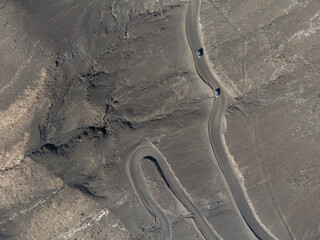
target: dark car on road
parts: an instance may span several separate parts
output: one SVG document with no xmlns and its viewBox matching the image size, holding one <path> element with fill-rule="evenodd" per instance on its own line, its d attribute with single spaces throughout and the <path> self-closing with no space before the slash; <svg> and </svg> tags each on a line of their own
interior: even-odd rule
<svg viewBox="0 0 320 240">
<path fill-rule="evenodd" d="M 203 55 L 203 48 L 200 48 L 197 52 L 198 59 L 199 57 L 200 59 Z"/>
<path fill-rule="evenodd" d="M 220 95 L 220 88 L 217 88 L 215 91 L 215 97 L 219 97 Z"/>
</svg>

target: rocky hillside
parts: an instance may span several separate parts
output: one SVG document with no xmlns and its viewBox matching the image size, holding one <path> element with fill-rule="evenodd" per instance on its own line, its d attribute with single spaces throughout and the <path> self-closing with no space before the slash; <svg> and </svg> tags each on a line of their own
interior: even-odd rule
<svg viewBox="0 0 320 240">
<path fill-rule="evenodd" d="M 297 1 L 232 1 L 204 0 L 201 9 L 201 21 L 206 51 L 210 58 L 213 70 L 221 77 L 221 83 L 235 99 L 230 105 L 226 114 L 227 119 L 226 142 L 243 177 L 249 196 L 256 211 L 262 222 L 282 240 L 289 236 L 293 239 L 316 239 L 319 235 L 319 188 L 320 179 L 318 174 L 320 150 L 319 146 L 320 114 L 320 67 L 320 47 L 319 43 L 320 31 L 320 2 L 315 0 Z"/>
</svg>

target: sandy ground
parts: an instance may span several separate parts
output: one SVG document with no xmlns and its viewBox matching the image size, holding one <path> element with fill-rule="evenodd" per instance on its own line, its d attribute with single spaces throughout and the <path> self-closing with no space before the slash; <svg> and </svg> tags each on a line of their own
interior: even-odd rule
<svg viewBox="0 0 320 240">
<path fill-rule="evenodd" d="M 201 18 L 202 30 L 205 37 L 206 49 L 212 62 L 212 66 L 228 87 L 232 86 L 236 99 L 229 107 L 227 118 L 226 142 L 243 177 L 246 189 L 257 213 L 266 226 L 282 240 L 289 233 L 293 239 L 316 239 L 319 235 L 319 178 L 316 173 L 319 163 L 319 121 L 318 117 L 319 81 L 319 56 L 318 49 L 320 5 L 318 1 L 308 1 L 300 2 L 284 1 L 280 2 L 246 1 L 239 4 L 234 1 L 227 3 L 216 1 L 203 1 Z M 209 22 L 208 16 L 213 16 Z"/>
<path fill-rule="evenodd" d="M 180 182 L 217 232 L 225 239 L 249 239 L 247 229 L 233 205 L 213 156 L 208 136 L 208 120 L 213 101 L 211 91 L 196 74 L 186 37 L 184 21 L 187 5 L 185 1 L 84 1 L 31 0 L 26 2 L 6 1 L 0 3 L 0 133 L 0 239 L 156 239 L 160 237 L 159 225 L 144 208 L 128 182 L 124 167 L 125 156 L 147 136 L 165 156 Z M 226 142 L 243 177 L 250 198 L 261 220 L 277 235 L 281 237 L 286 226 L 295 239 L 315 239 L 318 235 L 319 215 L 319 179 L 317 175 L 319 150 L 319 110 L 318 63 L 319 7 L 317 1 L 269 3 L 244 1 L 241 7 L 234 2 L 227 3 L 203 1 L 201 9 L 201 22 L 205 45 L 213 68 L 236 98 L 227 115 Z M 141 166 L 151 192 L 168 215 L 172 224 L 174 239 L 202 239 L 191 219 L 187 218 L 185 210 L 168 190 L 153 166 L 147 163 Z"/>
<path fill-rule="evenodd" d="M 210 165 L 210 146 L 207 140 L 198 143 L 202 147 L 190 153 L 190 146 L 182 142 L 167 149 L 167 144 L 194 137 L 207 139 L 207 116 L 212 100 L 208 90 L 196 74 L 184 33 L 184 19 L 187 5 L 183 2 L 131 2 L 130 6 L 121 1 L 98 1 L 90 3 L 86 1 L 62 1 L 58 4 L 54 1 L 30 1 L 23 4 L 10 2 L 1 5 L 3 23 L 1 31 L 7 33 L 1 40 L 1 48 L 8 58 L 2 58 L 2 72 L 8 73 L 1 76 L 1 150 L 1 189 L 4 193 L 1 208 L 1 237 L 8 239 L 21 239 L 24 235 L 29 239 L 89 239 L 146 239 L 160 236 L 151 216 L 145 210 L 133 192 L 124 172 L 124 160 L 128 152 L 146 136 L 159 145 L 170 158 L 181 179 L 200 205 L 207 202 L 203 210 L 208 216 L 215 215 L 222 216 L 209 218 L 211 223 L 221 227 L 220 232 L 229 229 L 228 220 L 235 222 L 232 206 L 228 200 L 209 202 L 212 196 L 202 191 L 197 194 L 198 180 L 190 181 L 190 174 L 196 175 L 193 170 L 195 159 L 204 158 Z M 171 216 L 177 238 L 185 239 L 184 230 L 195 224 L 189 220 L 176 220 L 176 216 Z M 214 166 L 198 174 L 210 173 L 213 177 L 218 169 Z M 225 191 L 220 180 L 217 192 L 221 197 Z M 7 52 L 11 49 L 16 51 L 11 56 Z M 182 169 L 180 161 L 186 161 Z M 209 179 L 209 184 L 215 184 Z M 200 235 L 194 231 L 196 237 Z"/>
</svg>

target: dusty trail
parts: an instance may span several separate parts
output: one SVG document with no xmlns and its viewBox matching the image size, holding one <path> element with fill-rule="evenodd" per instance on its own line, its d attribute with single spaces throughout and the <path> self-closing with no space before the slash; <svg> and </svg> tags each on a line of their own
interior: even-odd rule
<svg viewBox="0 0 320 240">
<path fill-rule="evenodd" d="M 222 118 L 226 108 L 227 100 L 227 92 L 222 89 L 221 96 L 215 99 L 212 111 L 210 116 L 208 129 L 209 131 L 209 137 L 214 154 L 236 204 L 243 218 L 248 226 L 257 237 L 263 240 L 272 240 L 277 238 L 273 234 L 261 224 L 251 208 L 245 195 L 244 190 L 235 172 L 231 162 L 228 157 L 227 150 L 222 139 Z M 206 82 L 213 91 L 217 88 L 221 88 L 218 82 L 212 73 L 209 66 L 209 62 L 205 54 L 200 60 L 196 55 L 196 51 L 202 47 L 198 26 L 199 18 L 199 12 L 201 0 L 192 0 L 190 3 L 186 19 L 186 30 L 189 43 L 193 56 L 197 72 L 204 82 Z"/>
<path fill-rule="evenodd" d="M 145 182 L 139 170 L 139 162 L 143 159 L 149 159 L 155 163 L 161 175 L 172 192 L 191 214 L 196 224 L 200 231 L 207 240 L 212 239 L 221 239 L 196 206 L 189 197 L 179 182 L 165 159 L 151 142 L 144 142 L 138 146 L 128 158 L 126 164 L 129 179 L 137 194 L 146 209 L 156 218 L 160 220 L 162 228 L 162 239 L 168 240 L 172 238 L 170 225 L 166 216 L 146 188 Z M 222 91 L 221 96 L 215 100 L 209 121 L 209 136 L 212 148 L 221 170 L 237 206 L 241 214 L 248 226 L 257 237 L 264 240 L 271 240 L 276 239 L 257 219 L 250 207 L 241 185 L 234 170 L 222 140 L 221 127 L 221 120 L 225 110 L 227 102 L 227 93 Z M 198 28 L 200 0 L 190 1 L 186 17 L 186 31 L 189 44 L 193 54 L 193 57 L 197 72 L 204 82 L 208 84 L 212 90 L 218 88 L 219 84 L 211 72 L 206 56 L 199 59 L 195 52 L 202 47 Z"/>
<path fill-rule="evenodd" d="M 167 218 L 146 188 L 145 182 L 139 170 L 139 162 L 143 159 L 148 159 L 154 162 L 167 185 L 172 192 L 190 213 L 202 235 L 207 239 L 221 239 L 221 238 L 207 221 L 198 208 L 189 197 L 175 176 L 166 160 L 151 142 L 145 142 L 138 146 L 128 158 L 126 163 L 129 178 L 141 201 L 148 211 L 156 218 L 156 217 L 160 220 L 162 228 L 162 239 L 167 240 L 171 239 L 171 229 Z"/>
</svg>

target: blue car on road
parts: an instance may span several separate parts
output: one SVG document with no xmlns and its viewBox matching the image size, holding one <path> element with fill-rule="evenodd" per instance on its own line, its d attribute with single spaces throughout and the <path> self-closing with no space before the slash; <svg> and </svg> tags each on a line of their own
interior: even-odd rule
<svg viewBox="0 0 320 240">
<path fill-rule="evenodd" d="M 203 48 L 200 48 L 197 52 L 198 59 L 199 57 L 200 59 L 203 55 Z"/>
</svg>

